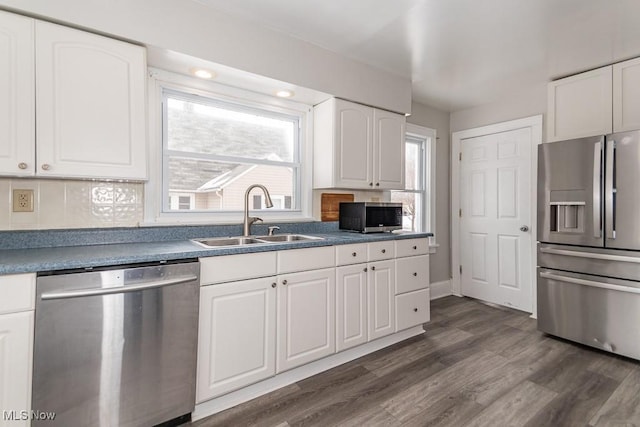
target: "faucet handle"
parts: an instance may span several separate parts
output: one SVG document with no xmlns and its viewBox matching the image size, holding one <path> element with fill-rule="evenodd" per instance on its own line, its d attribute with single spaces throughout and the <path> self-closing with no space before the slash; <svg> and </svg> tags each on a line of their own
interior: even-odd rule
<svg viewBox="0 0 640 427">
<path fill-rule="evenodd" d="M 278 226 L 269 226 L 268 229 L 268 236 L 273 236 L 275 231 L 278 230 L 280 230 L 280 227 Z"/>
<path fill-rule="evenodd" d="M 263 222 L 262 218 L 256 217 L 249 217 L 249 222 L 252 224 L 258 222 Z"/>
</svg>

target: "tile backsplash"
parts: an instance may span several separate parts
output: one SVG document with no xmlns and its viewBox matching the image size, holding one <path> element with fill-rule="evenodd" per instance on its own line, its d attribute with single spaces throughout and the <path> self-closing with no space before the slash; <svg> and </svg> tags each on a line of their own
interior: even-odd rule
<svg viewBox="0 0 640 427">
<path fill-rule="evenodd" d="M 23 179 L 0 178 L 0 230 L 52 229 L 61 228 L 82 228 L 127 227 L 137 226 L 143 221 L 144 203 L 144 184 L 115 182 L 69 180 Z M 30 189 L 34 191 L 34 212 L 12 212 L 12 189 Z"/>
</svg>

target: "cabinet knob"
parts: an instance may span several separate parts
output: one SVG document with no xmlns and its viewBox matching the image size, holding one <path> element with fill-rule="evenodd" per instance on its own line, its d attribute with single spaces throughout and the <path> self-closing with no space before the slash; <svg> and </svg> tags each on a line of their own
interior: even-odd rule
<svg viewBox="0 0 640 427">
<path fill-rule="evenodd" d="M 282 281 L 283 286 L 284 285 L 287 285 L 288 281 L 286 279 Z"/>
<path fill-rule="evenodd" d="M 377 183 L 376 182 L 376 186 L 379 186 L 381 184 Z"/>
<path fill-rule="evenodd" d="M 357 255 L 356 251 L 355 253 L 354 251 L 352 254 L 353 257 L 356 257 Z"/>
<path fill-rule="evenodd" d="M 365 267 L 363 270 L 365 272 L 369 271 L 367 270 L 369 269 Z"/>
<path fill-rule="evenodd" d="M 414 312 L 417 312 L 418 310 L 418 308 L 414 308 Z"/>
<path fill-rule="evenodd" d="M 371 182 L 370 181 L 369 186 L 373 186 L 373 183 Z"/>
<path fill-rule="evenodd" d="M 413 249 L 416 250 L 417 250 L 417 246 L 413 246 Z"/>
<path fill-rule="evenodd" d="M 373 266 L 371 267 L 372 271 L 375 271 L 375 266 Z"/>
<path fill-rule="evenodd" d="M 383 254 L 386 253 L 386 249 L 382 249 L 381 251 Z"/>
<path fill-rule="evenodd" d="M 413 275 L 415 278 L 417 276 L 417 272 L 414 272 Z"/>
<path fill-rule="evenodd" d="M 276 281 L 275 283 L 274 281 L 271 285 L 272 288 L 275 288 L 277 285 Z"/>
<path fill-rule="evenodd" d="M 46 164 L 42 164 L 41 168 L 46 171 L 50 170 L 50 165 L 45 163 Z"/>
<path fill-rule="evenodd" d="M 21 162 L 18 164 L 18 168 L 24 170 L 25 168 L 26 170 L 28 166 L 27 163 L 23 162 Z"/>
</svg>

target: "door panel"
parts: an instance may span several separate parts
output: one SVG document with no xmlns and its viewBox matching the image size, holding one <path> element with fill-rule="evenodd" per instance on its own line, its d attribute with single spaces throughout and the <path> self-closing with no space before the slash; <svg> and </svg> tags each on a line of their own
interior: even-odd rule
<svg viewBox="0 0 640 427">
<path fill-rule="evenodd" d="M 275 374 L 276 304 L 276 291 L 271 285 L 277 281 L 275 277 L 263 278 L 202 287 L 200 293 L 200 312 L 197 389 L 197 402 L 202 402 L 266 378 Z"/>
<path fill-rule="evenodd" d="M 461 290 L 464 295 L 527 311 L 532 311 L 531 242 L 532 237 L 528 229 L 520 230 L 522 226 L 531 227 L 530 205 L 531 191 L 531 128 L 514 130 L 462 140 L 461 195 L 460 245 L 461 249 Z"/>
<path fill-rule="evenodd" d="M 592 137 L 552 143 L 542 144 L 538 147 L 538 201 L 537 208 L 538 240 L 543 242 L 590 246 L 602 246 L 603 209 L 600 205 L 603 189 L 603 161 L 604 137 Z"/>
<path fill-rule="evenodd" d="M 613 153 L 613 161 L 607 157 L 606 162 L 608 167 L 612 165 L 613 169 L 608 170 L 605 186 L 605 206 L 612 206 L 606 213 L 607 230 L 613 229 L 616 234 L 606 233 L 605 247 L 636 250 L 640 249 L 640 223 L 638 214 L 640 210 L 640 199 L 638 189 L 640 181 L 640 132 L 635 131 L 615 134 L 607 137 L 607 146 L 606 155 Z"/>
<path fill-rule="evenodd" d="M 341 351 L 367 342 L 367 285 L 366 264 L 358 264 L 336 268 L 336 306 L 337 314 L 336 343 L 337 351 Z"/>
<path fill-rule="evenodd" d="M 0 174 L 19 175 L 33 175 L 35 170 L 34 162 L 35 158 L 35 124 L 34 83 L 34 51 L 33 42 L 34 20 L 29 18 L 0 11 Z"/>
<path fill-rule="evenodd" d="M 335 268 L 282 275 L 278 276 L 278 333 L 277 372 L 281 372 L 310 362 L 331 354 L 335 352 Z"/>
<path fill-rule="evenodd" d="M 368 310 L 369 314 L 368 321 L 368 339 L 371 340 L 385 336 L 395 332 L 395 260 L 384 260 L 370 263 L 367 277 L 368 287 Z"/>
</svg>

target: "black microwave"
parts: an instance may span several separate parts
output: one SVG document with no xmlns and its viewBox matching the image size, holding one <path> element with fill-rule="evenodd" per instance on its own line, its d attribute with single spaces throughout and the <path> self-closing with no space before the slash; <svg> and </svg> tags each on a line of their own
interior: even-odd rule
<svg viewBox="0 0 640 427">
<path fill-rule="evenodd" d="M 384 232 L 402 229 L 402 224 L 403 214 L 402 203 L 388 202 L 342 202 L 339 206 L 339 229 L 363 233 Z"/>
</svg>

